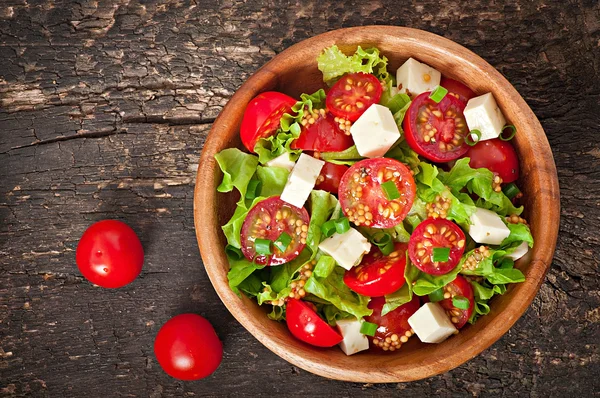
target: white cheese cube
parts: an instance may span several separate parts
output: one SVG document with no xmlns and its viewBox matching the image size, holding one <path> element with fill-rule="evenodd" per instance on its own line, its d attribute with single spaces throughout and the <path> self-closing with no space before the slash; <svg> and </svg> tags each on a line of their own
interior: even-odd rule
<svg viewBox="0 0 600 398">
<path fill-rule="evenodd" d="M 456 327 L 452 323 L 440 304 L 429 302 L 420 307 L 408 320 L 409 324 L 421 341 L 425 343 L 440 343 L 457 331 Z"/>
<path fill-rule="evenodd" d="M 420 62 L 410 57 L 397 71 L 396 74 L 397 82 L 400 93 L 406 93 L 412 96 L 415 96 L 427 91 L 431 91 L 440 84 L 441 76 L 440 72 L 426 64 Z"/>
<path fill-rule="evenodd" d="M 271 160 L 266 163 L 266 166 L 271 167 L 279 167 L 287 169 L 288 171 L 292 170 L 295 164 L 290 158 L 288 152 L 286 152 L 281 155 Z"/>
<path fill-rule="evenodd" d="M 343 352 L 347 355 L 352 355 L 361 351 L 369 349 L 369 342 L 367 337 L 360 333 L 362 321 L 355 319 L 346 319 L 335 322 L 343 338 L 339 345 Z"/>
<path fill-rule="evenodd" d="M 486 209 L 477 208 L 475 212 L 471 215 L 470 220 L 471 224 L 468 232 L 475 242 L 480 243 L 497 245 L 501 244 L 504 239 L 510 235 L 510 231 L 509 229 L 502 220 L 501 217 L 494 212 Z"/>
<path fill-rule="evenodd" d="M 506 257 L 510 258 L 514 261 L 516 261 L 526 255 L 529 250 L 529 247 L 527 242 L 523 242 L 518 246 L 516 247 L 512 253 L 507 255 Z"/>
<path fill-rule="evenodd" d="M 351 227 L 348 231 L 342 234 L 335 233 L 329 238 L 320 243 L 319 249 L 333 258 L 337 264 L 348 270 L 359 263 L 361 262 L 362 256 L 370 251 L 371 245 L 365 237 L 361 233 Z"/>
<path fill-rule="evenodd" d="M 324 161 L 316 159 L 303 153 L 299 158 L 288 177 L 288 179 L 280 198 L 284 201 L 301 209 L 308 198 L 325 163 Z"/>
<path fill-rule="evenodd" d="M 362 156 L 371 158 L 383 156 L 389 149 L 400 137 L 399 129 L 389 108 L 377 104 L 373 104 L 355 121 L 350 128 L 350 132 L 352 136 L 358 152 Z"/>
<path fill-rule="evenodd" d="M 507 123 L 491 92 L 477 97 L 471 98 L 468 102 L 463 112 L 467 125 L 470 130 L 479 130 L 481 133 L 480 141 L 496 138 L 501 134 L 503 128 Z M 472 133 L 473 141 L 478 138 Z"/>
</svg>

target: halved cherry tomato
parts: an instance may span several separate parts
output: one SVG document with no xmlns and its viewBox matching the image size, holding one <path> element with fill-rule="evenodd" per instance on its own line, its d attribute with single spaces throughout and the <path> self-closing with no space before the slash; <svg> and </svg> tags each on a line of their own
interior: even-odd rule
<svg viewBox="0 0 600 398">
<path fill-rule="evenodd" d="M 325 190 L 331 193 L 337 194 L 338 192 L 340 182 L 342 178 L 345 173 L 349 168 L 349 166 L 333 164 L 335 163 L 326 162 L 322 169 L 320 174 L 317 180 L 317 184 L 315 185 L 315 189 Z"/>
<path fill-rule="evenodd" d="M 241 228 L 241 250 L 247 259 L 261 265 L 279 265 L 290 261 L 297 257 L 306 245 L 307 228 L 309 223 L 309 216 L 305 208 L 298 208 L 281 200 L 278 196 L 265 199 L 254 206 L 248 213 Z M 255 239 L 265 239 L 275 242 L 285 231 L 292 239 L 284 252 L 280 251 L 275 245 L 271 245 L 271 255 L 257 254 L 255 248 Z"/>
<path fill-rule="evenodd" d="M 403 125 L 407 142 L 411 148 L 421 155 L 434 162 L 447 162 L 459 158 L 468 150 L 469 146 L 463 140 L 469 131 L 463 113 L 466 104 L 451 95 L 446 95 L 438 104 L 429 98 L 430 92 L 424 92 L 413 100 L 404 118 Z"/>
<path fill-rule="evenodd" d="M 419 224 L 413 232 L 409 240 L 408 251 L 411 262 L 422 271 L 431 275 L 442 275 L 451 271 L 459 262 L 464 251 L 466 242 L 464 233 L 456 224 L 451 221 L 444 219 L 427 219 Z M 448 261 L 440 262 L 433 262 L 433 248 L 450 248 L 449 257 Z"/>
<path fill-rule="evenodd" d="M 373 344 L 371 348 L 387 351 L 394 351 L 399 348 L 414 334 L 411 330 L 408 320 L 420 307 L 420 302 L 418 297 L 414 295 L 411 301 L 399 307 L 383 316 L 381 315 L 382 309 L 385 303 L 385 297 L 376 297 L 371 299 L 368 306 L 374 312 L 369 316 L 364 318 L 366 321 L 378 325 L 375 336 L 369 338 Z M 386 341 L 388 337 L 391 341 Z"/>
<path fill-rule="evenodd" d="M 339 128 L 339 124 L 335 122 L 334 117 L 330 112 L 325 112 L 321 113 L 316 113 L 315 123 L 307 123 L 307 125 L 302 127 L 299 138 L 294 141 L 291 146 L 292 149 L 300 149 L 309 151 L 330 152 L 336 152 L 345 150 L 354 145 L 352 137 Z"/>
<path fill-rule="evenodd" d="M 375 158 L 359 161 L 349 168 L 341 179 L 338 196 L 344 213 L 354 224 L 378 228 L 390 228 L 402 222 L 412 206 L 416 192 L 416 188 L 413 176 L 408 168 L 400 162 L 389 158 Z M 393 182 L 400 194 L 399 198 L 389 200 L 382 188 L 382 184 L 389 181 Z"/>
<path fill-rule="evenodd" d="M 245 110 L 240 129 L 240 134 L 242 142 L 249 151 L 254 152 L 254 147 L 259 139 L 268 137 L 274 134 L 280 125 L 280 120 L 283 114 L 291 112 L 291 108 L 297 101 L 293 98 L 278 92 L 265 92 L 260 94 L 250 101 Z"/>
<path fill-rule="evenodd" d="M 450 298 L 442 300 L 439 303 L 444 309 L 456 328 L 460 329 L 465 325 L 473 313 L 475 304 L 473 287 L 463 276 L 459 275 L 454 281 L 449 283 L 443 288 L 444 294 L 450 294 Z M 469 308 L 465 310 L 461 309 L 455 307 L 452 300 L 455 297 L 464 297 L 468 299 L 470 303 Z"/>
<path fill-rule="evenodd" d="M 356 73 L 350 73 L 345 75 L 331 87 L 326 97 L 326 106 L 334 115 L 351 121 L 356 121 L 369 106 L 379 102 L 383 91 L 382 85 L 374 75 L 360 72 Z"/>
<path fill-rule="evenodd" d="M 469 165 L 473 168 L 486 168 L 500 176 L 505 184 L 516 181 L 519 176 L 519 164 L 518 157 L 514 148 L 509 142 L 498 139 L 492 139 L 479 142 L 468 150 L 465 156 L 470 158 Z"/>
<path fill-rule="evenodd" d="M 452 95 L 460 100 L 466 104 L 469 100 L 477 95 L 468 87 L 462 83 L 458 81 L 448 78 L 442 77 L 440 85 L 448 90 L 448 94 Z"/>
<path fill-rule="evenodd" d="M 115 220 L 104 220 L 95 223 L 88 228 L 81 237 L 76 250 L 76 262 L 80 271 L 86 279 L 95 284 L 107 288 L 116 288 L 124 286 L 133 281 L 141 272 L 144 260 L 144 252 L 141 244 L 135 232 L 125 223 Z"/>
<path fill-rule="evenodd" d="M 408 245 L 405 243 L 396 243 L 394 247 L 394 251 L 385 257 L 378 249 L 374 249 L 362 259 L 360 265 L 356 266 L 345 272 L 344 281 L 347 286 L 354 291 L 362 295 L 373 297 L 378 297 L 393 293 L 402 287 L 405 283 L 404 272 L 406 265 L 406 252 Z"/>
<path fill-rule="evenodd" d="M 343 340 L 342 336 L 333 328 L 322 319 L 318 315 L 306 302 L 295 299 L 288 299 L 286 307 L 286 321 L 288 328 L 293 335 L 300 340 L 309 344 L 320 347 L 331 347 L 339 343 Z"/>
</svg>

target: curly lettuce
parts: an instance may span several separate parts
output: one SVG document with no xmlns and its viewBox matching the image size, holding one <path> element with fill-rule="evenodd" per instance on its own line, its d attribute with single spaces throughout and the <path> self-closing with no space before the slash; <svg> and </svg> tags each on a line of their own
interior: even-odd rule
<svg viewBox="0 0 600 398">
<path fill-rule="evenodd" d="M 347 73 L 351 73 L 360 72 L 373 74 L 380 80 L 387 81 L 391 79 L 389 72 L 387 70 L 388 59 L 384 56 L 382 56 L 377 48 L 370 48 L 363 50 L 359 45 L 353 55 L 349 56 L 345 55 L 335 44 L 322 52 L 317 59 L 318 68 L 323 74 L 323 81 L 329 86 L 333 85 L 337 79 Z"/>
</svg>

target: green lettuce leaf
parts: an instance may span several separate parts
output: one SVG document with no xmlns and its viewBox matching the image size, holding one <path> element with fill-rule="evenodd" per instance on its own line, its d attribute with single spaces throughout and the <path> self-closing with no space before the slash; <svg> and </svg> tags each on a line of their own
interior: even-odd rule
<svg viewBox="0 0 600 398">
<path fill-rule="evenodd" d="M 413 293 L 419 296 L 424 296 L 429 294 L 436 290 L 441 288 L 455 279 L 462 268 L 462 261 L 454 269 L 448 273 L 443 275 L 437 276 L 430 275 L 423 272 L 420 273 L 413 286 Z"/>
<path fill-rule="evenodd" d="M 311 216 L 307 233 L 307 242 L 306 247 L 312 252 L 311 261 L 317 253 L 318 247 L 322 239 L 322 234 L 321 227 L 329 218 L 338 204 L 338 200 L 328 192 L 320 190 L 313 190 L 310 195 L 309 200 L 309 207 Z"/>
<path fill-rule="evenodd" d="M 217 188 L 218 192 L 230 192 L 235 188 L 240 192 L 241 198 L 244 198 L 248 184 L 255 172 L 258 165 L 258 157 L 243 152 L 236 148 L 228 148 L 215 155 L 215 159 L 223 173 L 223 179 L 221 183 Z"/>
<path fill-rule="evenodd" d="M 386 303 L 384 305 L 382 309 L 382 316 L 411 301 L 413 297 L 413 282 L 418 278 L 420 271 L 411 264 L 407 254 L 405 271 L 404 275 L 406 282 L 399 290 L 391 294 L 385 296 Z"/>
<path fill-rule="evenodd" d="M 416 176 L 420 171 L 419 166 L 421 162 L 417 153 L 411 149 L 405 140 L 399 140 L 385 155 L 386 158 L 391 158 L 399 161 L 403 163 L 409 167 L 413 172 Z"/>
<path fill-rule="evenodd" d="M 230 287 L 237 295 L 241 295 L 238 286 L 241 284 L 257 270 L 264 268 L 264 266 L 253 263 L 244 258 L 237 260 L 232 258 L 228 256 L 228 260 L 230 265 L 230 269 L 227 275 Z M 246 286 L 246 289 L 250 290 L 250 287 Z"/>
<path fill-rule="evenodd" d="M 501 249 L 505 249 L 514 248 L 518 246 L 523 242 L 527 242 L 529 247 L 533 247 L 533 238 L 530 229 L 527 225 L 523 224 L 516 224 L 508 223 L 507 226 L 510 230 L 510 234 L 507 238 L 503 240 L 500 246 Z"/>
<path fill-rule="evenodd" d="M 260 196 L 265 197 L 276 196 L 282 193 L 288 178 L 289 172 L 288 170 L 280 167 L 274 167 L 258 166 L 256 172 L 257 177 L 262 182 L 261 187 Z"/>
<path fill-rule="evenodd" d="M 507 251 L 490 249 L 491 255 L 483 259 L 478 263 L 477 268 L 473 269 L 473 270 L 465 268 L 460 271 L 461 274 L 470 275 L 483 276 L 492 284 L 502 284 L 523 282 L 526 279 L 521 271 L 511 266 L 501 267 L 495 267 L 493 263 L 503 257 Z M 461 268 L 469 256 L 473 254 L 474 249 L 464 254 L 458 266 Z M 505 263 L 505 264 L 509 264 L 513 261 Z"/>
<path fill-rule="evenodd" d="M 491 285 L 488 283 L 481 284 L 475 281 L 470 281 L 474 292 L 475 310 L 469 320 L 471 324 L 475 322 L 479 316 L 488 314 L 490 310 L 488 303 L 489 299 L 493 296 L 497 294 L 501 295 L 505 293 L 506 289 L 506 285 Z"/>
<path fill-rule="evenodd" d="M 364 50 L 359 46 L 356 51 L 352 56 L 346 56 L 335 44 L 322 52 L 317 59 L 318 68 L 323 74 L 323 81 L 329 86 L 333 85 L 338 78 L 347 73 L 361 72 L 374 74 L 381 80 L 389 81 L 390 75 L 387 70 L 387 65 L 388 59 L 384 56 L 380 56 L 380 51 L 376 48 L 371 48 Z"/>
</svg>

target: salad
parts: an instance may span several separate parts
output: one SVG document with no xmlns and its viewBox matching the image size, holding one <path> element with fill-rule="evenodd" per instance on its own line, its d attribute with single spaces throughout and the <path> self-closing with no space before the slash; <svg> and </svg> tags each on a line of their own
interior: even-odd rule
<svg viewBox="0 0 600 398">
<path fill-rule="evenodd" d="M 241 139 L 248 152 L 229 147 L 215 156 L 224 176 L 218 192 L 238 191 L 239 199 L 232 217 L 222 228 L 228 243 L 225 250 L 230 266 L 228 277 L 230 288 L 238 294 L 246 294 L 268 308 L 268 318 L 286 323 L 291 333 L 300 340 L 318 347 L 339 346 L 348 356 L 363 350 L 396 351 L 413 336 L 425 343 L 440 343 L 490 311 L 489 299 L 506 291 L 508 284 L 523 282 L 524 274 L 513 265 L 534 245 L 527 221 L 521 217 L 518 156 L 510 142 L 517 129 L 507 123 L 491 92 L 478 95 L 462 83 L 446 77 L 430 66 L 410 57 L 393 75 L 388 69 L 388 60 L 377 48 L 359 49 L 352 55 L 343 54 L 335 45 L 324 50 L 316 61 L 323 76 L 324 88 L 296 99 L 279 92 L 262 92 L 247 105 L 240 130 Z"/>
</svg>

